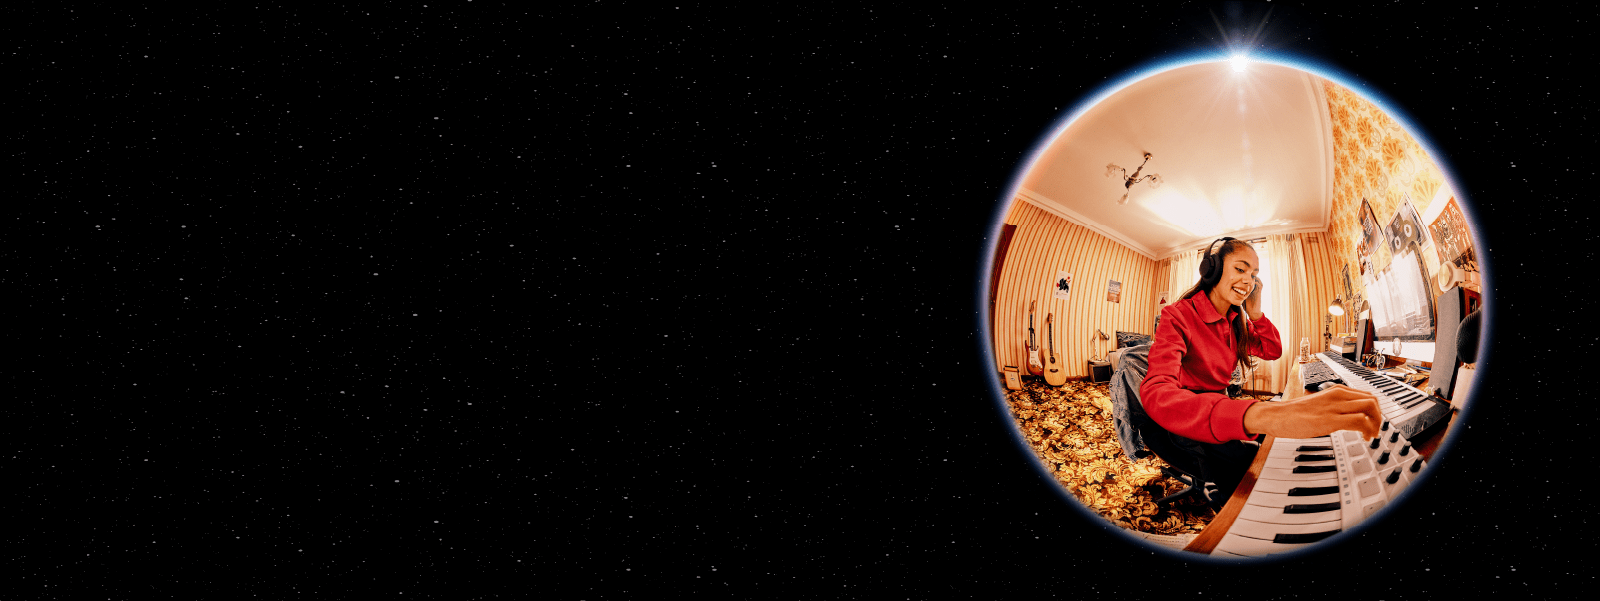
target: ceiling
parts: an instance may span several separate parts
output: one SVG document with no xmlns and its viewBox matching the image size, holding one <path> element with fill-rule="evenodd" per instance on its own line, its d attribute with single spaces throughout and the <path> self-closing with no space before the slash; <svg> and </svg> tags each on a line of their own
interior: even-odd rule
<svg viewBox="0 0 1600 601">
<path fill-rule="evenodd" d="M 1021 181 L 1017 196 L 1101 232 L 1156 260 L 1225 235 L 1242 238 L 1263 234 L 1326 230 L 1332 193 L 1333 171 L 1331 124 L 1319 76 L 1290 67 L 1251 62 L 1239 73 L 1229 62 L 1221 61 L 1177 67 L 1142 79 L 1112 93 L 1059 130 Z M 1120 171 L 1106 176 L 1108 162 L 1134 173 L 1147 151 L 1153 155 L 1140 175 L 1159 174 L 1164 182 L 1154 190 L 1145 182 L 1125 190 Z M 1117 204 L 1124 192 L 1130 192 L 1128 204 Z"/>
</svg>

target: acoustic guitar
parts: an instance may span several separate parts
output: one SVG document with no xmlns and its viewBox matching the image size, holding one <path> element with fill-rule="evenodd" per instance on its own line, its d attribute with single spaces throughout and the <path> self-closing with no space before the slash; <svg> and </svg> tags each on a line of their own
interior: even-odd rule
<svg viewBox="0 0 1600 601">
<path fill-rule="evenodd" d="M 1029 374 L 1036 376 L 1043 375 L 1044 369 L 1040 356 L 1040 350 L 1035 340 L 1035 333 L 1033 325 L 1034 313 L 1034 302 L 1030 301 L 1030 306 L 1029 321 L 1028 366 Z"/>
<path fill-rule="evenodd" d="M 1064 385 L 1067 378 L 1065 373 L 1063 360 L 1054 352 L 1053 345 L 1054 338 L 1053 331 L 1053 313 L 1049 313 L 1046 318 L 1049 347 L 1049 351 L 1045 358 L 1044 367 L 1044 375 L 1047 385 L 1058 387 Z"/>
</svg>

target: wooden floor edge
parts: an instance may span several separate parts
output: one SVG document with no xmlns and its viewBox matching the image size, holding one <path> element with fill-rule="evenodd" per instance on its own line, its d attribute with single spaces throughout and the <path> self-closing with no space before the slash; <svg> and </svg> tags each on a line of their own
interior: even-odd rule
<svg viewBox="0 0 1600 601">
<path fill-rule="evenodd" d="M 1261 473 L 1275 437 L 1266 436 L 1249 469 L 1223 508 L 1198 536 L 1187 545 L 1183 550 L 1204 554 L 1210 554 L 1228 531 L 1243 509 L 1257 479 L 1257 474 Z"/>
</svg>

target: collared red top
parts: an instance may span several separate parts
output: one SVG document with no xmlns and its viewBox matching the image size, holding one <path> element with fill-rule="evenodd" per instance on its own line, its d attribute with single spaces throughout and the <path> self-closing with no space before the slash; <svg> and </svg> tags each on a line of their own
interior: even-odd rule
<svg viewBox="0 0 1600 601">
<path fill-rule="evenodd" d="M 1230 320 L 1239 309 L 1231 308 L 1226 318 L 1218 313 L 1203 291 L 1162 309 L 1160 322 L 1149 355 L 1149 369 L 1140 389 L 1140 401 L 1148 416 L 1170 432 L 1194 440 L 1213 444 L 1250 438 L 1243 426 L 1243 414 L 1256 400 L 1228 398 L 1222 391 L 1226 389 L 1236 366 L 1235 344 Z M 1278 359 L 1282 353 L 1280 336 L 1276 327 L 1264 316 L 1248 323 L 1254 335 L 1248 354 L 1267 360 Z"/>
</svg>

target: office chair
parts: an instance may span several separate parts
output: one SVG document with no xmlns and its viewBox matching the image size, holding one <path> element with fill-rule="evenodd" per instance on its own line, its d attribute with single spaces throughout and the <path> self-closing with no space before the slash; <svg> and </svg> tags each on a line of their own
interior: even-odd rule
<svg viewBox="0 0 1600 601">
<path fill-rule="evenodd" d="M 1113 407 L 1113 426 L 1124 452 L 1132 461 L 1155 455 L 1171 466 L 1162 468 L 1162 473 L 1184 484 L 1184 489 L 1157 500 L 1158 505 L 1168 505 L 1184 497 L 1198 495 L 1203 502 L 1212 505 L 1216 484 L 1202 479 L 1200 466 L 1193 453 L 1184 449 L 1182 445 L 1189 440 L 1172 435 L 1146 415 L 1139 401 L 1138 392 L 1148 370 L 1148 355 L 1151 343 L 1117 350 L 1112 356 L 1113 373 L 1110 384 Z"/>
</svg>

